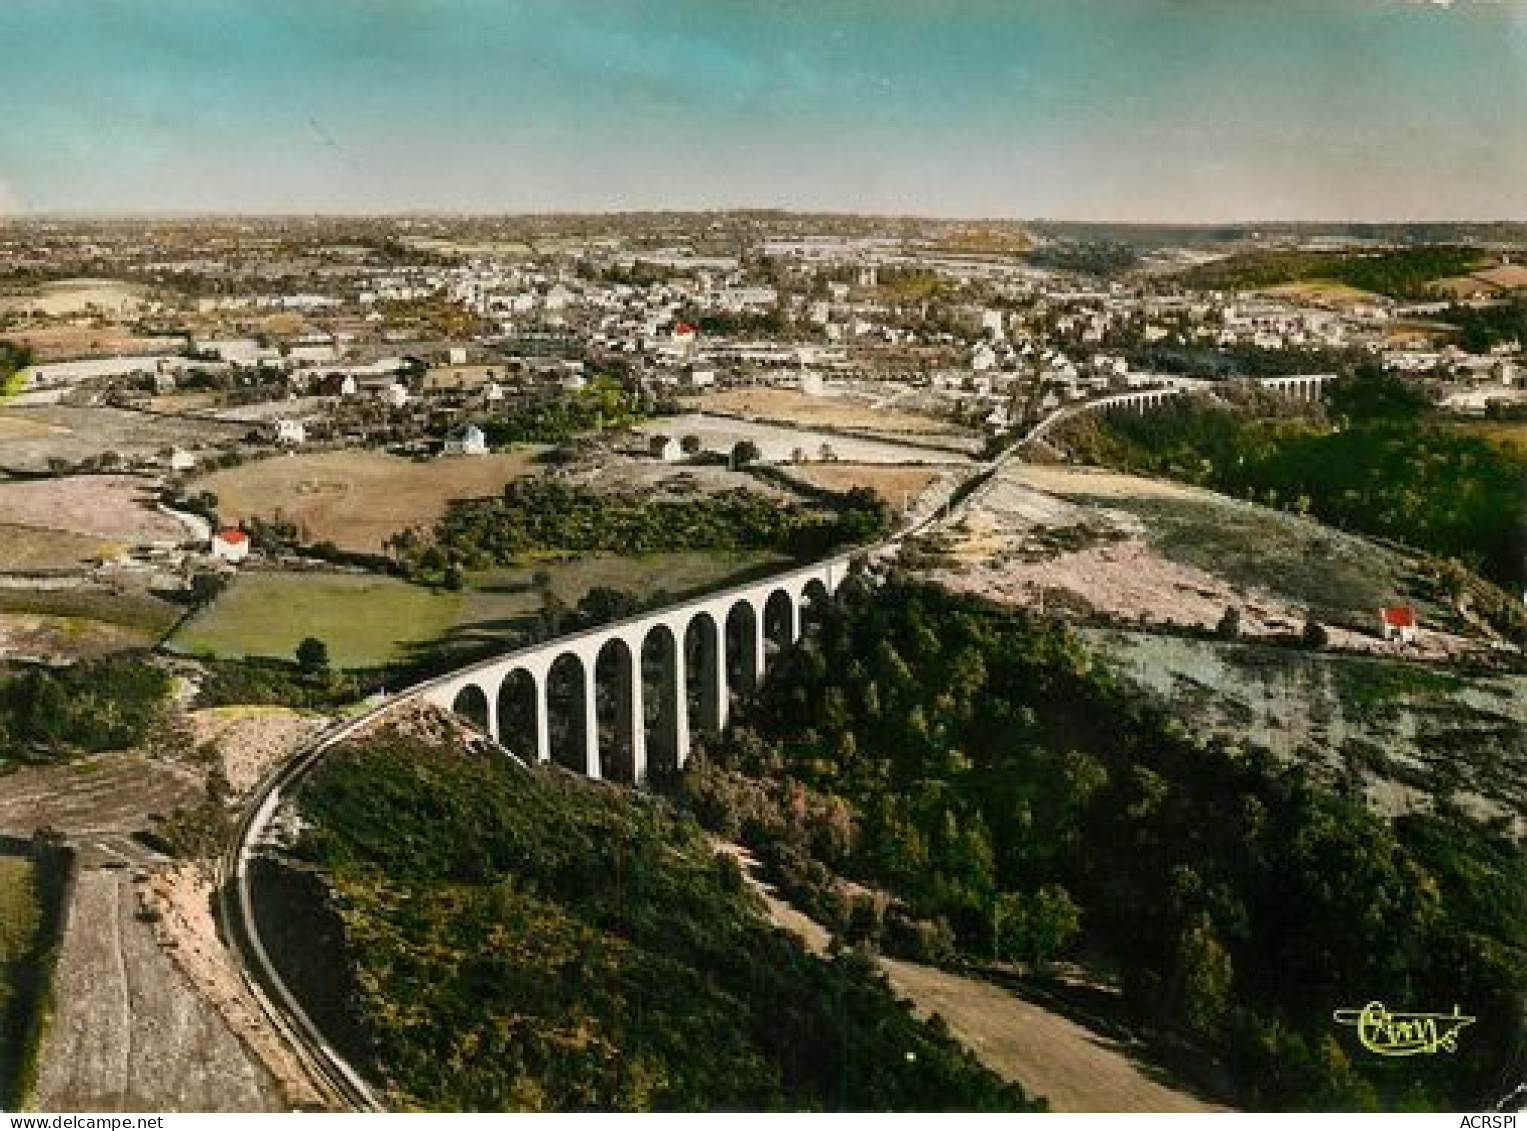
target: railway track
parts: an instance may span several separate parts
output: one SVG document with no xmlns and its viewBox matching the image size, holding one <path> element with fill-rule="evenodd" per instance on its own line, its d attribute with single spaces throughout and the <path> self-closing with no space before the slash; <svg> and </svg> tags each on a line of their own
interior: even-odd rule
<svg viewBox="0 0 1527 1131">
<path fill-rule="evenodd" d="M 237 827 L 235 838 L 220 862 L 217 886 L 220 922 L 242 978 L 266 1018 L 297 1056 L 328 1105 L 345 1110 L 379 1112 L 387 1110 L 380 1097 L 353 1066 L 328 1042 L 282 978 L 260 936 L 250 886 L 250 863 L 263 841 L 285 794 L 313 770 L 328 749 L 394 707 L 401 697 L 322 732 L 261 782 L 249 801 Z"/>
</svg>

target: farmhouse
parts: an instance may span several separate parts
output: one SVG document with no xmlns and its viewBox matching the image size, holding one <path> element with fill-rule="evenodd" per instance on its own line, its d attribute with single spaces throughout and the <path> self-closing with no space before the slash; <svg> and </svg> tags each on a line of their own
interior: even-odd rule
<svg viewBox="0 0 1527 1131">
<path fill-rule="evenodd" d="M 448 434 L 444 442 L 444 455 L 460 455 L 481 456 L 489 453 L 484 432 L 474 424 L 468 424 Z"/>
<path fill-rule="evenodd" d="M 1417 623 L 1414 610 L 1407 606 L 1391 606 L 1380 609 L 1380 622 L 1383 639 L 1387 641 L 1397 640 L 1403 644 L 1414 643 L 1417 631 Z"/>
<path fill-rule="evenodd" d="M 247 534 L 237 528 L 225 528 L 218 531 L 213 535 L 210 547 L 213 558 L 233 564 L 237 564 L 247 558 L 250 550 L 250 544 Z"/>
<path fill-rule="evenodd" d="M 305 443 L 307 439 L 306 426 L 302 421 L 287 418 L 275 421 L 275 441 L 282 444 L 295 445 Z"/>
</svg>

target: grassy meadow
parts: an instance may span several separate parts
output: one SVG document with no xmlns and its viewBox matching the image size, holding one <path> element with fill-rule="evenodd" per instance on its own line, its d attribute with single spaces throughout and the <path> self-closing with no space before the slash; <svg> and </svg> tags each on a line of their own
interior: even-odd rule
<svg viewBox="0 0 1527 1131">
<path fill-rule="evenodd" d="M 593 556 L 565 561 L 550 560 L 472 575 L 460 591 L 428 589 L 396 578 L 356 574 L 253 572 L 240 574 L 211 606 L 190 618 L 168 642 L 174 652 L 223 658 L 262 657 L 291 658 L 301 639 L 312 635 L 326 642 L 333 666 L 349 669 L 377 667 L 433 652 L 499 641 L 506 647 L 528 640 L 537 626 L 544 603 L 535 575 L 545 571 L 549 589 L 565 606 L 574 607 L 591 589 L 605 587 L 633 593 L 645 601 L 664 593 L 676 596 L 710 588 L 740 575 L 765 569 L 781 559 L 766 553 L 706 553 L 694 552 L 633 557 Z"/>
</svg>

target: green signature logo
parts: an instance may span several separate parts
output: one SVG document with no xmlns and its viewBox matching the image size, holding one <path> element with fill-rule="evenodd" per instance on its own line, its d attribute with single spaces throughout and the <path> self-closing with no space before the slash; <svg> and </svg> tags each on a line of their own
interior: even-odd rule
<svg viewBox="0 0 1527 1131">
<path fill-rule="evenodd" d="M 1337 1009 L 1332 1016 L 1337 1023 L 1355 1027 L 1360 1044 L 1373 1053 L 1384 1056 L 1399 1057 L 1434 1054 L 1440 1051 L 1457 1052 L 1457 1034 L 1465 1027 L 1475 1022 L 1476 1018 L 1462 1015 L 1456 1004 L 1450 1014 L 1390 1012 L 1383 1003 L 1374 1001 L 1359 1009 Z"/>
</svg>

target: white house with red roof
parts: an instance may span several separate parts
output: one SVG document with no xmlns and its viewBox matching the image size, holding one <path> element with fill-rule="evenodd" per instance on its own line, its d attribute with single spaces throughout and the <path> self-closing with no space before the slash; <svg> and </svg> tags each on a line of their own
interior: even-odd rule
<svg viewBox="0 0 1527 1131">
<path fill-rule="evenodd" d="M 213 533 L 210 550 L 213 557 L 234 565 L 247 559 L 251 546 L 248 535 L 242 530 L 235 528 L 223 528 Z"/>
<path fill-rule="evenodd" d="M 1404 645 L 1415 642 L 1418 626 L 1414 609 L 1408 606 L 1388 606 L 1380 609 L 1380 623 L 1383 639 L 1387 641 L 1397 640 Z"/>
</svg>

